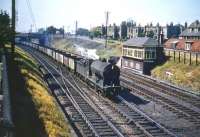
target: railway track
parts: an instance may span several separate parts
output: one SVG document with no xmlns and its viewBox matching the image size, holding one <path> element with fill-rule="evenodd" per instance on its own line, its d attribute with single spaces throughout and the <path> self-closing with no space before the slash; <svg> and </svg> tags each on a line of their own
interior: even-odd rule
<svg viewBox="0 0 200 137">
<path fill-rule="evenodd" d="M 61 100 L 62 100 L 61 104 L 65 105 L 63 106 L 70 105 L 71 107 L 67 109 L 70 109 L 73 117 L 73 121 L 77 123 L 78 127 L 81 127 L 80 131 L 81 130 L 83 134 L 83 136 L 88 136 L 95 137 L 93 136 L 101 137 L 99 136 L 106 137 L 115 137 L 120 136 L 118 137 L 123 137 L 123 136 L 119 130 L 111 123 L 110 123 L 108 119 L 105 119 L 105 117 L 99 114 L 94 107 L 95 106 L 91 104 L 82 96 L 81 96 L 77 88 L 68 80 L 63 77 L 56 68 L 43 59 L 37 52 L 32 51 L 25 49 L 48 71 L 59 86 L 62 90 L 57 90 L 59 91 L 54 94 Z"/>
<path fill-rule="evenodd" d="M 117 96 L 115 99 L 116 102 L 116 98 L 118 103 L 115 105 L 110 101 L 105 99 L 105 98 L 98 96 L 96 92 L 94 91 L 90 92 L 85 96 L 87 96 L 92 100 L 90 96 L 92 95 L 90 94 L 95 94 L 97 99 L 98 98 L 100 97 L 100 99 L 99 101 L 106 106 L 109 106 L 109 109 L 112 109 L 112 113 L 118 114 L 118 117 L 120 117 L 120 121 L 124 123 L 122 124 L 127 124 L 134 131 L 127 131 L 130 133 L 123 133 L 126 134 L 128 136 L 137 136 L 142 137 L 146 136 L 151 137 L 171 137 L 175 136 L 175 135 L 157 123 L 142 112 L 136 108 L 137 107 L 131 105 L 120 96 Z M 76 81 L 74 77 L 72 77 L 73 81 Z M 99 106 L 99 104 L 95 102 L 96 106 Z M 115 123 L 117 122 L 113 120 L 112 122 Z M 85 93 L 83 92 L 85 91 L 81 90 L 82 93 Z M 78 80 L 79 83 L 82 81 Z M 103 111 L 104 111 L 103 109 L 99 108 L 100 109 Z M 111 115 L 110 118 L 111 119 L 112 119 Z M 104 112 L 104 113 L 105 114 L 107 112 Z M 109 115 L 106 116 L 109 117 Z"/>
<path fill-rule="evenodd" d="M 172 87 L 165 85 L 161 83 L 156 83 L 158 82 L 151 79 L 147 79 L 141 76 L 131 73 L 127 71 L 123 70 L 121 74 L 123 76 L 131 79 L 132 81 L 143 84 L 151 88 L 153 88 L 158 91 L 168 95 L 173 96 L 182 100 L 200 109 L 200 97 L 186 92 L 179 90 L 181 89 L 176 89 Z"/>
<path fill-rule="evenodd" d="M 124 118 L 119 118 L 126 120 L 123 122 L 129 125 L 134 129 L 132 132 L 133 136 L 137 136 L 136 135 L 141 137 L 145 136 L 152 137 L 170 137 L 175 136 L 175 135 L 160 125 L 156 122 L 141 111 L 134 106 L 131 105 L 120 96 L 118 96 L 115 98 L 115 102 L 117 98 L 117 102 L 119 102 L 115 105 L 110 105 L 113 103 L 110 101 L 105 101 L 106 99 L 102 97 L 101 97 L 100 101 L 107 106 L 111 106 L 109 108 L 113 110 L 114 113 L 118 113 L 121 114 L 117 116 L 122 117 Z M 71 77 L 71 80 L 76 81 L 74 77 Z M 85 96 L 87 96 L 89 97 L 91 93 L 90 91 L 90 93 Z M 94 90 L 93 93 L 96 93 L 96 96 L 98 96 L 96 92 Z M 85 91 L 81 90 L 82 93 L 85 93 L 83 92 Z M 98 106 L 98 105 L 96 102 L 95 104 Z M 80 79 L 78 82 L 80 83 Z M 114 120 L 113 123 L 115 123 Z M 69 73 L 68 75 L 70 75 Z M 75 82 L 74 84 L 76 84 Z"/>
<path fill-rule="evenodd" d="M 159 136 L 166 137 L 170 137 L 175 136 L 175 135 L 166 129 L 150 118 L 142 112 L 136 108 L 137 107 L 131 105 L 122 98 L 123 97 L 118 96 L 117 98 L 118 102 L 114 109 L 115 109 L 115 112 L 117 112 L 123 117 L 127 124 L 131 126 L 134 129 L 133 134 L 142 137 L 146 136 L 153 137 L 161 137 Z M 77 90 L 79 90 L 79 94 L 78 92 L 71 92 L 71 95 L 73 95 L 79 103 L 82 103 L 84 101 L 77 95 L 80 94 L 89 101 L 88 95 L 85 95 L 83 90 L 78 85 L 76 81 L 68 72 L 67 76 L 66 74 L 62 74 L 60 75 L 69 77 L 71 85 L 66 85 L 66 87 L 70 87 L 72 85 L 76 86 Z M 82 107 L 85 108 L 84 103 L 84 105 L 80 104 L 81 108 Z M 62 69 L 59 69 L 61 73 L 63 73 Z M 66 77 L 62 78 L 63 81 L 65 84 L 64 79 Z M 105 117 L 104 115 L 104 119 L 106 119 Z M 104 100 L 103 98 L 102 101 Z M 86 107 L 87 108 L 88 108 L 88 106 Z M 126 122 L 129 121 L 128 123 Z M 108 124 L 111 125 L 113 124 Z M 125 134 L 127 133 L 122 133 Z M 105 103 L 104 101 L 103 103 Z M 92 104 L 91 102 L 90 104 Z M 101 113 L 100 111 L 99 113 Z M 107 104 L 108 106 L 108 103 Z M 108 122 L 108 119 L 107 120 Z M 114 124 L 114 121 L 113 122 Z"/>
<path fill-rule="evenodd" d="M 200 127 L 200 113 L 188 108 L 183 105 L 179 104 L 176 102 L 171 100 L 170 98 L 164 97 L 156 92 L 152 89 L 147 86 L 145 86 L 141 83 L 139 83 L 131 81 L 131 79 L 123 77 L 121 80 L 122 80 L 121 84 L 125 87 L 126 87 L 132 90 L 131 92 L 144 96 L 162 105 L 166 108 L 174 113 L 178 116 L 187 120 L 193 123 L 196 127 Z"/>
</svg>

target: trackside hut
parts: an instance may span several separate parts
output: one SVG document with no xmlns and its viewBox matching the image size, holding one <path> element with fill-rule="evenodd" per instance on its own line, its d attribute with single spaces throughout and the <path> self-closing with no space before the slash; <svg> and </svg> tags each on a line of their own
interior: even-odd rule
<svg viewBox="0 0 200 137">
<path fill-rule="evenodd" d="M 140 73 L 149 75 L 151 70 L 163 57 L 163 47 L 158 45 L 158 42 L 155 40 L 151 38 L 145 37 L 136 37 L 138 38 L 133 38 L 123 43 L 122 52 L 123 56 L 122 57 L 122 68 L 130 69 Z"/>
</svg>

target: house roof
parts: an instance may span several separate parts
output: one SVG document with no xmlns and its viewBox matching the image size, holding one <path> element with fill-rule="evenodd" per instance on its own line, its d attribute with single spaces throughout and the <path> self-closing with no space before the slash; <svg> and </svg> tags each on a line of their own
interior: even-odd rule
<svg viewBox="0 0 200 137">
<path fill-rule="evenodd" d="M 183 31 L 180 35 L 181 36 L 200 36 L 200 32 L 190 32 L 189 29 L 187 29 Z"/>
<path fill-rule="evenodd" d="M 189 28 L 199 28 L 200 27 L 200 23 L 199 20 L 198 20 L 194 21 L 194 22 L 190 24 Z"/>
<path fill-rule="evenodd" d="M 150 47 L 154 46 L 158 46 L 158 43 L 155 39 L 147 37 L 138 37 L 130 39 L 123 43 L 123 45 L 129 46 L 140 47 L 144 47 L 149 46 Z"/>
<path fill-rule="evenodd" d="M 200 23 L 197 19 L 195 22 L 191 23 L 189 27 L 180 34 L 180 36 L 200 36 L 200 31 L 198 32 L 193 32 L 195 31 L 191 32 L 190 29 L 193 28 L 200 28 Z"/>
</svg>

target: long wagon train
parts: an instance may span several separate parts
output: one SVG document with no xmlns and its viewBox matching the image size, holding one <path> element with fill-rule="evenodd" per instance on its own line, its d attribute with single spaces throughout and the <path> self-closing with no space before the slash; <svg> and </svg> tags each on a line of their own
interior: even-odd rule
<svg viewBox="0 0 200 137">
<path fill-rule="evenodd" d="M 55 49 L 50 47 L 42 46 L 38 44 L 24 42 L 22 43 L 33 48 L 51 57 L 58 62 L 65 66 L 65 67 L 73 72 L 85 81 L 90 85 L 95 88 L 98 93 L 102 92 L 101 93 L 106 96 L 113 96 L 117 95 L 120 91 L 121 90 L 119 76 L 120 78 L 120 70 L 115 64 L 98 60 L 87 59 L 81 58 L 75 55 L 70 54 L 72 53 L 67 53 L 61 50 Z"/>
</svg>

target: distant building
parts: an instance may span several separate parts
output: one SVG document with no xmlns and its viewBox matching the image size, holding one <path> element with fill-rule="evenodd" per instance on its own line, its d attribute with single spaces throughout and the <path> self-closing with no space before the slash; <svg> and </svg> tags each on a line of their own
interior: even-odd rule
<svg viewBox="0 0 200 137">
<path fill-rule="evenodd" d="M 138 37 L 144 37 L 145 35 L 144 27 L 143 27 L 139 25 L 134 27 L 133 26 L 133 30 L 132 33 L 133 31 L 132 36 L 131 38 Z"/>
<path fill-rule="evenodd" d="M 114 38 L 114 26 L 111 25 L 111 23 L 108 27 L 108 29 L 107 34 L 108 38 Z"/>
<path fill-rule="evenodd" d="M 119 29 L 121 28 L 114 23 L 113 25 L 110 24 L 107 28 L 107 37 L 111 39 L 118 39 L 119 37 Z M 106 34 L 106 29 L 104 25 L 102 25 L 101 29 L 100 27 L 101 36 L 105 38 Z"/>
<path fill-rule="evenodd" d="M 153 26 L 153 25 L 151 22 L 150 25 L 148 24 L 143 27 L 139 25 L 137 27 L 136 23 L 131 23 L 133 24 L 129 23 L 129 25 L 127 22 L 127 37 L 128 39 L 132 38 L 141 37 L 146 37 L 144 36 L 152 38 L 160 42 L 164 41 L 161 39 L 165 37 L 161 36 L 162 35 L 164 35 L 162 31 L 163 31 L 162 27 L 161 27 L 158 22 L 156 26 Z"/>
<path fill-rule="evenodd" d="M 185 27 L 183 25 L 179 24 L 173 25 L 173 24 L 172 22 L 169 26 L 168 23 L 164 28 L 163 26 L 164 30 L 164 35 L 165 37 L 163 38 L 167 39 L 174 38 L 178 38 L 180 34 L 181 34 Z"/>
<path fill-rule="evenodd" d="M 121 28 L 114 23 L 113 25 L 109 25 L 108 28 L 108 32 L 107 33 L 109 38 L 114 39 L 118 39 L 119 37 L 119 29 Z"/>
<path fill-rule="evenodd" d="M 145 35 L 149 37 L 153 38 L 157 40 L 159 40 L 159 36 L 160 34 L 161 28 L 158 22 L 156 26 L 153 26 L 153 24 L 151 22 L 149 26 L 149 24 L 145 25 L 144 30 Z"/>
<path fill-rule="evenodd" d="M 161 42 L 165 40 L 166 39 L 172 38 L 176 38 L 179 37 L 179 36 L 184 29 L 185 27 L 179 24 L 175 25 L 174 26 L 172 22 L 170 25 L 162 26 L 160 26 L 158 22 L 155 26 L 151 23 L 144 26 L 136 25 L 136 23 L 127 25 L 127 37 L 128 39 L 138 37 L 144 37 L 144 36 L 153 38 L 158 41 Z M 186 26 L 188 25 L 186 24 L 185 24 Z"/>
<path fill-rule="evenodd" d="M 157 41 L 155 39 L 146 37 L 139 37 L 135 38 L 132 38 L 123 43 L 122 52 L 123 53 L 122 60 L 122 68 L 130 69 L 143 74 L 150 74 L 151 69 L 160 61 L 163 59 L 163 47 L 159 45 Z"/>
<path fill-rule="evenodd" d="M 184 50 L 187 51 L 200 52 L 200 23 L 198 20 L 196 21 L 192 23 L 190 23 L 192 24 L 180 34 L 179 39 L 173 39 L 175 38 L 170 39 L 164 43 L 164 47 L 168 49 Z M 187 26 L 187 24 L 184 25 Z"/>
<path fill-rule="evenodd" d="M 180 39 L 191 40 L 200 40 L 200 24 L 199 20 L 194 21 L 196 22 L 191 23 L 189 27 L 180 34 Z"/>
<path fill-rule="evenodd" d="M 137 27 L 136 26 L 136 23 L 131 20 L 132 21 L 128 21 L 127 24 L 127 37 L 128 39 L 133 38 L 134 34 L 133 33 L 133 28 Z"/>
</svg>

